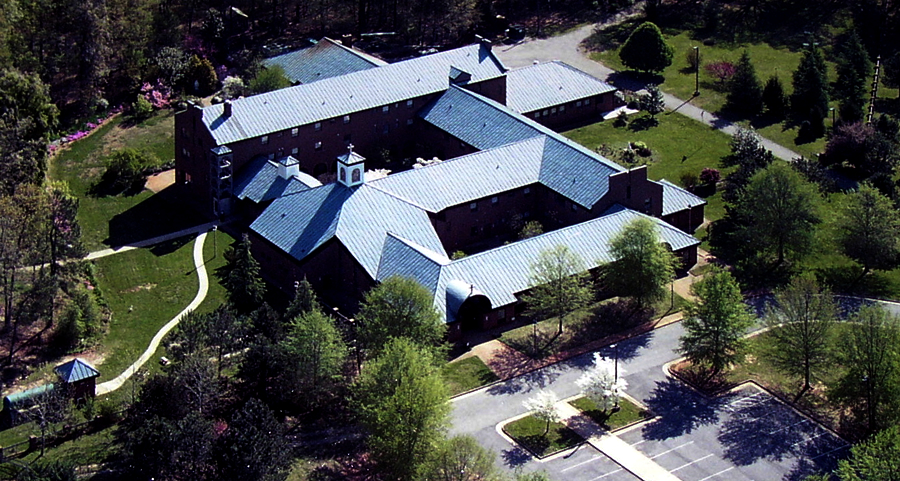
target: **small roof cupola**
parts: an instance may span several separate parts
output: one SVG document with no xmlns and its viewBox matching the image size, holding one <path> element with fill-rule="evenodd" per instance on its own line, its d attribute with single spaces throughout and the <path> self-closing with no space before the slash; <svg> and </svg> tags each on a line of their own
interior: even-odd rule
<svg viewBox="0 0 900 481">
<path fill-rule="evenodd" d="M 348 153 L 338 156 L 337 174 L 339 183 L 347 187 L 354 187 L 364 183 L 364 172 L 365 166 L 364 164 L 365 158 L 352 150 L 354 146 L 351 143 L 348 147 Z"/>
<path fill-rule="evenodd" d="M 277 163 L 279 178 L 286 179 L 299 175 L 299 161 L 292 156 L 287 156 L 279 159 Z"/>
</svg>

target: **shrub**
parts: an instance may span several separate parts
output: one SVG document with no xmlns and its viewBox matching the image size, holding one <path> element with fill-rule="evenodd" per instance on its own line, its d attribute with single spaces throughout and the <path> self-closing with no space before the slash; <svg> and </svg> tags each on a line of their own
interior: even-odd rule
<svg viewBox="0 0 900 481">
<path fill-rule="evenodd" d="M 626 112 L 623 110 L 624 111 L 620 111 L 616 118 L 614 122 L 614 126 L 617 127 L 623 127 L 627 126 L 628 121 Z"/>
<path fill-rule="evenodd" d="M 203 95 L 207 95 L 215 91 L 218 85 L 218 77 L 212 63 L 207 59 L 202 59 L 195 55 L 191 57 L 188 78 L 190 84 L 189 90 Z"/>
<path fill-rule="evenodd" d="M 119 193 L 128 190 L 138 188 L 143 184 L 144 171 L 157 165 L 160 161 L 152 154 L 129 148 L 126 148 L 113 153 L 107 161 L 107 169 L 102 178 L 101 183 L 105 190 L 112 190 L 108 193 Z"/>
<path fill-rule="evenodd" d="M 234 99 L 246 95 L 247 88 L 242 79 L 234 76 L 227 76 L 223 82 L 222 95 L 227 99 Z"/>
<path fill-rule="evenodd" d="M 451 256 L 452 261 L 453 260 L 458 260 L 467 257 L 466 253 L 460 250 L 456 250 L 458 251 L 453 252 Z"/>
<path fill-rule="evenodd" d="M 282 67 L 275 65 L 260 70 L 256 76 L 249 82 L 249 87 L 252 92 L 256 94 L 282 89 L 290 86 L 290 81 L 286 76 Z"/>
<path fill-rule="evenodd" d="M 691 190 L 698 185 L 698 178 L 697 174 L 691 171 L 686 171 L 681 173 L 680 178 L 680 182 L 681 186 L 690 191 Z"/>
<path fill-rule="evenodd" d="M 637 154 L 643 157 L 649 157 L 652 153 L 651 149 L 647 145 L 645 142 L 639 141 L 631 142 L 631 147 L 635 150 Z"/>
<path fill-rule="evenodd" d="M 699 50 L 691 47 L 685 52 L 685 57 L 688 68 L 693 71 L 697 69 L 700 61 Z"/>
<path fill-rule="evenodd" d="M 721 177 L 719 170 L 712 168 L 704 168 L 701 172 L 699 178 L 700 183 L 708 185 L 717 183 L 720 181 Z"/>
<path fill-rule="evenodd" d="M 704 67 L 708 74 L 715 78 L 720 89 L 721 88 L 725 88 L 727 84 L 735 74 L 736 68 L 733 63 L 725 61 L 721 61 L 717 62 L 713 62 L 708 64 Z"/>
<path fill-rule="evenodd" d="M 133 114 L 136 119 L 146 119 L 151 115 L 153 111 L 153 107 L 151 103 L 142 95 L 138 95 L 136 101 L 132 104 L 132 108 Z"/>
</svg>

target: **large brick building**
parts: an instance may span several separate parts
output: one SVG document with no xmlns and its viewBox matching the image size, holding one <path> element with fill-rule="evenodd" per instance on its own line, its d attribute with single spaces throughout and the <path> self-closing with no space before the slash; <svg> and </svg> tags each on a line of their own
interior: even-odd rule
<svg viewBox="0 0 900 481">
<path fill-rule="evenodd" d="M 268 280 L 285 289 L 306 276 L 326 301 L 352 311 L 365 291 L 392 274 L 413 277 L 433 293 L 437 310 L 444 314 L 453 334 L 467 327 L 487 327 L 516 319 L 518 295 L 529 288 L 529 266 L 541 251 L 558 244 L 567 244 L 592 269 L 610 260 L 607 243 L 627 221 L 644 215 L 655 220 L 661 236 L 688 267 L 696 261 L 697 240 L 689 234 L 702 222 L 704 201 L 669 183 L 648 180 L 646 168 L 626 169 L 554 132 L 551 127 L 595 119 L 620 104 L 615 89 L 565 64 L 553 62 L 507 72 L 487 44 L 483 43 L 398 63 L 374 66 L 278 91 L 205 108 L 192 107 L 176 116 L 177 180 L 188 185 L 201 209 L 209 215 L 237 214 L 249 227 L 255 253 Z M 370 168 L 402 169 L 404 158 L 435 156 L 452 160 L 375 179 L 364 174 Z M 529 220 L 538 220 L 548 233 L 518 242 L 515 233 Z M 469 255 L 461 259 L 450 259 L 458 251 Z M 323 186 L 318 179 L 338 179 Z"/>
</svg>

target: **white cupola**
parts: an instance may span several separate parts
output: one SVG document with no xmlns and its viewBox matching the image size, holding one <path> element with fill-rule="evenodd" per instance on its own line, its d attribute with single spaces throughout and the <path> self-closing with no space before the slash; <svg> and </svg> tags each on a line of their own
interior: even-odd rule
<svg viewBox="0 0 900 481">
<path fill-rule="evenodd" d="M 348 147 L 348 153 L 338 156 L 337 173 L 337 178 L 339 183 L 347 187 L 354 187 L 364 183 L 365 158 L 353 151 L 353 146 L 351 143 Z"/>
</svg>

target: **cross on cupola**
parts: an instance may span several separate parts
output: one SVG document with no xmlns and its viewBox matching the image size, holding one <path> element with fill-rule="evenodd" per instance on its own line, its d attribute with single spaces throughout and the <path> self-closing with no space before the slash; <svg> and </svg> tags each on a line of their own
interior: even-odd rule
<svg viewBox="0 0 900 481">
<path fill-rule="evenodd" d="M 349 187 L 354 187 L 364 183 L 364 164 L 365 158 L 353 151 L 354 145 L 348 144 L 348 153 L 338 156 L 337 175 L 338 173 L 338 182 L 343 185 Z"/>
</svg>

